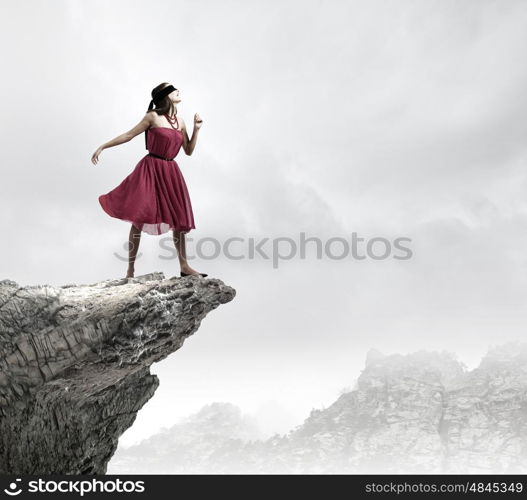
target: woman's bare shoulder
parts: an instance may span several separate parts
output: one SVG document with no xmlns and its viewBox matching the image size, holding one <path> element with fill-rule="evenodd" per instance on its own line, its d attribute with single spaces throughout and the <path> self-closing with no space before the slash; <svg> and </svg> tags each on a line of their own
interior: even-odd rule
<svg viewBox="0 0 527 500">
<path fill-rule="evenodd" d="M 183 117 L 178 115 L 177 118 L 181 129 L 185 129 L 186 127 L 185 122 L 183 118 Z"/>
<path fill-rule="evenodd" d="M 156 122 L 157 114 L 155 111 L 151 110 L 150 110 L 148 111 L 147 111 L 143 119 L 143 120 L 147 121 L 149 125 L 154 125 Z"/>
</svg>

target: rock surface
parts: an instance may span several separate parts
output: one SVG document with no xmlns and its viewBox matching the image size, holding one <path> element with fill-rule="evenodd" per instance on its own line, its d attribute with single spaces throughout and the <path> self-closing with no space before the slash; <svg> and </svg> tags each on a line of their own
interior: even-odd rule
<svg viewBox="0 0 527 500">
<path fill-rule="evenodd" d="M 186 338 L 194 333 L 207 313 L 234 298 L 236 291 L 219 280 L 193 277 L 165 279 L 164 273 L 153 273 L 129 279 L 108 280 L 86 285 L 66 285 L 59 287 L 46 285 L 22 286 L 11 280 L 0 280 L 0 474 L 104 474 L 110 458 L 116 449 L 119 436 L 134 422 L 137 412 L 154 393 L 159 383 L 155 375 L 150 374 L 150 365 L 180 348 Z"/>
<path fill-rule="evenodd" d="M 133 447 L 118 450 L 110 464 L 111 473 L 248 473 L 427 474 L 527 474 L 527 344 L 511 343 L 491 348 L 478 367 L 470 371 L 451 353 L 422 351 L 405 355 L 385 355 L 373 349 L 368 352 L 365 368 L 358 379 L 355 389 L 343 394 L 329 408 L 312 411 L 304 423 L 283 436 L 278 435 L 266 440 L 248 440 L 233 432 L 230 436 L 218 435 L 208 426 L 194 428 L 191 441 L 179 439 L 177 448 L 168 444 L 178 438 L 169 434 L 161 440 L 154 437 Z M 173 426 L 172 434 L 180 434 L 182 426 Z"/>
</svg>

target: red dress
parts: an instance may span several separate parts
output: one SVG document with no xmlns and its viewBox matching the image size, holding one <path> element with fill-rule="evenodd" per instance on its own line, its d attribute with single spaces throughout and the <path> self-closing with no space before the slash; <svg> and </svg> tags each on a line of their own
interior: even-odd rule
<svg viewBox="0 0 527 500">
<path fill-rule="evenodd" d="M 182 132 L 176 128 L 158 127 L 152 127 L 148 130 L 147 139 L 147 148 L 149 152 L 173 160 L 166 160 L 153 156 L 145 155 L 138 163 L 133 171 L 115 188 L 106 194 L 99 196 L 99 202 L 105 212 L 112 217 L 129 222 L 145 233 L 153 235 L 159 235 L 172 230 L 187 232 L 195 228 L 192 206 L 187 187 L 182 173 L 177 163 L 173 158 L 177 155 L 183 142 Z"/>
</svg>

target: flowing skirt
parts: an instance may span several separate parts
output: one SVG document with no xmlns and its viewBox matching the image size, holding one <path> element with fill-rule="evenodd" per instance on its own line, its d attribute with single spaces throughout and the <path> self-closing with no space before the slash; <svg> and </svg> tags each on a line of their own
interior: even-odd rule
<svg viewBox="0 0 527 500">
<path fill-rule="evenodd" d="M 131 173 L 114 189 L 98 198 L 101 206 L 106 213 L 112 217 L 131 223 L 143 232 L 153 235 L 159 235 L 172 230 L 182 231 L 186 233 L 195 228 L 192 206 L 186 183 L 182 173 L 176 161 L 167 161 L 151 156 L 145 156 L 139 162 Z"/>
</svg>

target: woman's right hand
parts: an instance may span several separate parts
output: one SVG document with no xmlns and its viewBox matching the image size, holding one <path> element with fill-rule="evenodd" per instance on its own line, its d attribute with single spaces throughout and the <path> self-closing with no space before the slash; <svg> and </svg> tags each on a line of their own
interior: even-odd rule
<svg viewBox="0 0 527 500">
<path fill-rule="evenodd" d="M 98 158 L 101 153 L 103 150 L 102 146 L 101 148 L 100 146 L 93 154 L 91 160 L 92 158 L 92 162 L 94 165 L 98 163 Z"/>
</svg>

